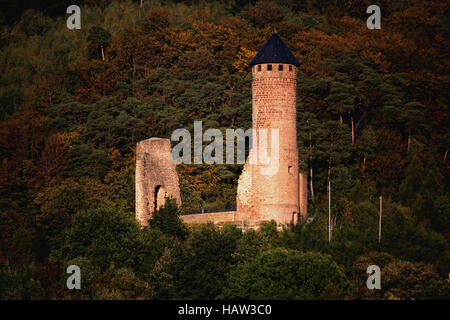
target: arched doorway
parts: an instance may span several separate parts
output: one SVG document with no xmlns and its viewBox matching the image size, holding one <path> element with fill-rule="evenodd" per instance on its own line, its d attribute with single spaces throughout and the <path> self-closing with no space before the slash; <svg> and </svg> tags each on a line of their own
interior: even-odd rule
<svg viewBox="0 0 450 320">
<path fill-rule="evenodd" d="M 154 210 L 158 210 L 159 208 L 165 204 L 165 199 L 167 195 L 167 193 L 164 187 L 160 185 L 158 185 L 155 187 L 154 200 Z"/>
</svg>

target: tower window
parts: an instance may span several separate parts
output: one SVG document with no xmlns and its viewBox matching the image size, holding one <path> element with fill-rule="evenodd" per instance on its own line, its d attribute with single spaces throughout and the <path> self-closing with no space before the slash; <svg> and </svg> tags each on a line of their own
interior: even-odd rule
<svg viewBox="0 0 450 320">
<path fill-rule="evenodd" d="M 283 71 L 283 65 L 279 65 L 279 69 L 278 67 L 279 71 Z"/>
<path fill-rule="evenodd" d="M 257 70 L 258 72 L 261 71 L 261 65 L 258 65 Z"/>
<path fill-rule="evenodd" d="M 289 71 L 292 71 L 292 65 L 289 65 Z"/>
<path fill-rule="evenodd" d="M 272 71 L 272 65 L 268 64 L 270 65 L 267 65 L 267 69 L 268 71 Z"/>
<path fill-rule="evenodd" d="M 293 166 L 288 166 L 288 173 L 292 173 L 292 170 Z"/>
</svg>

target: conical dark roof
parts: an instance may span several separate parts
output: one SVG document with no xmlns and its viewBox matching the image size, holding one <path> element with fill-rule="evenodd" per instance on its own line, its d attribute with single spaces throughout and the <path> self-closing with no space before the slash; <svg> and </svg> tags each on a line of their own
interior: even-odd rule
<svg viewBox="0 0 450 320">
<path fill-rule="evenodd" d="M 292 64 L 297 66 L 301 65 L 291 52 L 278 35 L 279 34 L 274 33 L 267 41 L 260 50 L 257 54 L 250 62 L 250 67 L 257 64 L 268 63 L 281 63 Z"/>
</svg>

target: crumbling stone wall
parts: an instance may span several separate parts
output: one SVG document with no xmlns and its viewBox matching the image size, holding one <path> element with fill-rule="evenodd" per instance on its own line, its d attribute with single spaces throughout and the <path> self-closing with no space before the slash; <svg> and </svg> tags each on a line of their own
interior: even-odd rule
<svg viewBox="0 0 450 320">
<path fill-rule="evenodd" d="M 225 212 L 202 213 L 194 214 L 184 215 L 180 216 L 184 223 L 202 223 L 207 224 L 205 223 L 211 222 L 217 225 L 221 226 L 226 223 L 235 223 L 235 217 L 236 211 L 227 211 Z"/>
<path fill-rule="evenodd" d="M 136 150 L 136 175 L 135 179 L 136 185 L 136 218 L 141 226 L 146 226 L 153 212 L 164 204 L 166 197 L 172 197 L 176 199 L 178 205 L 181 206 L 181 201 L 178 176 L 176 170 L 176 166 L 172 159 L 170 139 L 151 138 L 137 143 Z"/>
</svg>

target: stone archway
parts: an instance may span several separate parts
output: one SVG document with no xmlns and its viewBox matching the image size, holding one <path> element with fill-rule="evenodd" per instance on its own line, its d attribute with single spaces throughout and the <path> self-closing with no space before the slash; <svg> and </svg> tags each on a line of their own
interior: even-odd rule
<svg viewBox="0 0 450 320">
<path fill-rule="evenodd" d="M 163 186 L 159 185 L 158 184 L 155 188 L 154 195 L 154 210 L 157 210 L 165 204 L 165 200 L 167 196 L 167 192 L 165 188 Z"/>
</svg>

